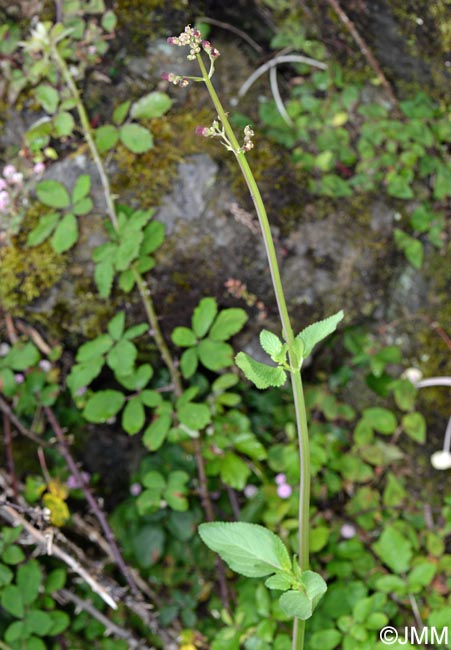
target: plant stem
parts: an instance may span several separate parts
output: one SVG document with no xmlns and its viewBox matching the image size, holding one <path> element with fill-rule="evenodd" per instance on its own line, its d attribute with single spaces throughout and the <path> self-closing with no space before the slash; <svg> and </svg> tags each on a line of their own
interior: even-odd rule
<svg viewBox="0 0 451 650">
<path fill-rule="evenodd" d="M 302 571 L 309 569 L 309 518 L 310 496 L 310 455 L 306 411 L 300 370 L 295 369 L 298 365 L 294 351 L 294 335 L 289 317 L 275 249 L 268 218 L 261 194 L 251 169 L 236 137 L 212 83 L 209 77 L 201 56 L 197 54 L 197 59 L 203 75 L 203 79 L 225 131 L 247 185 L 258 216 L 267 257 L 282 327 L 284 338 L 288 345 L 288 351 L 291 369 L 291 379 L 296 417 L 300 462 L 299 509 L 298 519 L 299 541 L 299 558 Z M 293 650 L 304 650 L 304 640 L 305 622 L 295 619 L 293 630 Z"/>
</svg>

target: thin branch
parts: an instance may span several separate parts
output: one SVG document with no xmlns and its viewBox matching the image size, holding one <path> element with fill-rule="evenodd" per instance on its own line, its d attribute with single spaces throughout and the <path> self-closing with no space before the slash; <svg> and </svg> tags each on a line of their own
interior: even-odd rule
<svg viewBox="0 0 451 650">
<path fill-rule="evenodd" d="M 61 560 L 87 583 L 94 593 L 97 593 L 107 605 L 113 609 L 117 609 L 117 604 L 110 594 L 83 568 L 81 564 L 57 545 L 53 544 L 51 554 Z M 15 526 L 22 526 L 25 530 L 43 550 L 48 555 L 48 539 L 45 534 L 40 531 L 33 526 L 10 506 L 4 505 L 0 507 L 0 516 L 9 523 Z"/>
<path fill-rule="evenodd" d="M 106 518 L 73 458 L 61 427 L 50 407 L 44 407 L 45 413 L 58 441 L 59 450 L 66 462 L 71 472 L 76 479 L 82 490 L 86 499 L 98 521 L 110 546 L 115 562 L 122 573 L 134 595 L 139 596 L 140 592 L 129 571 L 125 563 L 116 541 L 112 530 Z"/>
<path fill-rule="evenodd" d="M 13 412 L 11 408 L 7 402 L 0 396 L 0 410 L 8 417 L 10 421 L 14 426 L 20 433 L 34 442 L 41 447 L 49 448 L 53 445 L 40 438 L 33 433 L 23 425 Z"/>
<path fill-rule="evenodd" d="M 11 430 L 10 421 L 6 413 L 3 413 L 3 423 L 5 446 L 6 462 L 11 482 L 11 486 L 15 502 L 18 500 L 18 492 L 17 475 L 16 477 L 14 458 L 13 452 Z"/>
<path fill-rule="evenodd" d="M 377 60 L 369 47 L 357 30 L 354 24 L 343 10 L 337 0 L 327 0 L 328 3 L 335 12 L 358 46 L 361 52 L 376 75 L 379 81 L 386 91 L 388 97 L 393 107 L 397 110 L 399 110 L 398 102 L 395 96 L 391 85 L 385 76 Z"/>
<path fill-rule="evenodd" d="M 84 600 L 73 593 L 66 589 L 61 589 L 57 594 L 62 597 L 62 604 L 69 602 L 73 603 L 78 610 L 82 610 L 86 612 L 93 618 L 100 622 L 106 629 L 104 635 L 108 636 L 112 635 L 118 638 L 126 640 L 130 649 L 140 648 L 143 650 L 154 650 L 154 648 L 143 644 L 142 642 L 135 638 L 131 632 L 117 625 L 101 612 L 88 600 Z"/>
<path fill-rule="evenodd" d="M 243 97 L 258 78 L 267 72 L 272 68 L 284 63 L 303 63 L 323 70 L 327 70 L 327 65 L 314 59 L 300 55 L 291 55 L 276 56 L 255 70 L 241 86 L 238 92 L 238 97 Z"/>
<path fill-rule="evenodd" d="M 410 593 L 409 594 L 409 600 L 415 620 L 416 624 L 417 627 L 421 630 L 423 629 L 424 625 L 417 602 L 414 595 Z"/>
</svg>

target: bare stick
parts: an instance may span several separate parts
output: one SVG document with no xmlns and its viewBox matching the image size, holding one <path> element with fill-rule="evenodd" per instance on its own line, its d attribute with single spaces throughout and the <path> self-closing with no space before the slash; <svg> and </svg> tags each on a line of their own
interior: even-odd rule
<svg viewBox="0 0 451 650">
<path fill-rule="evenodd" d="M 53 412 L 49 406 L 44 408 L 48 420 L 57 438 L 59 445 L 59 449 L 65 460 L 71 472 L 77 480 L 83 492 L 85 497 L 98 521 L 110 546 L 115 561 L 118 567 L 121 571 L 135 597 L 139 597 L 140 593 L 125 563 L 118 547 L 112 530 L 108 523 L 105 515 L 99 506 L 71 454 L 62 429 Z"/>
<path fill-rule="evenodd" d="M 109 593 L 83 568 L 81 564 L 57 545 L 52 544 L 52 555 L 63 561 L 66 565 L 76 573 L 89 585 L 93 592 L 97 593 L 102 599 L 107 604 L 113 609 L 117 609 L 117 604 Z M 0 507 L 0 516 L 14 526 L 22 526 L 47 554 L 48 546 L 48 538 L 40 531 L 33 526 L 12 508 L 5 505 Z"/>
<path fill-rule="evenodd" d="M 0 396 L 0 410 L 7 416 L 10 421 L 14 426 L 20 433 L 34 442 L 40 446 L 49 448 L 51 445 L 37 436 L 24 426 L 17 417 L 16 417 L 8 403 Z"/>
<path fill-rule="evenodd" d="M 366 59 L 368 63 L 375 73 L 379 81 L 386 91 L 388 97 L 393 107 L 399 111 L 398 102 L 393 92 L 391 85 L 385 76 L 377 60 L 371 50 L 357 30 L 355 26 L 341 7 L 338 0 L 327 0 L 328 3 L 336 13 L 357 44 L 361 52 Z"/>
<path fill-rule="evenodd" d="M 10 421 L 7 415 L 3 412 L 3 421 L 4 435 L 5 445 L 6 461 L 11 482 L 11 486 L 15 502 L 18 500 L 18 490 L 17 479 L 15 470 L 15 466 L 13 453 L 11 432 Z"/>
<path fill-rule="evenodd" d="M 92 617 L 101 623 L 106 629 L 105 636 L 113 635 L 114 636 L 126 640 L 129 648 L 132 649 L 139 648 L 143 650 L 155 650 L 149 646 L 145 645 L 133 636 L 131 632 L 117 625 L 101 612 L 88 600 L 84 600 L 80 598 L 75 594 L 65 589 L 61 589 L 58 593 L 58 595 L 62 596 L 62 600 L 66 602 L 70 602 L 75 605 L 76 609 L 85 611 Z"/>
</svg>

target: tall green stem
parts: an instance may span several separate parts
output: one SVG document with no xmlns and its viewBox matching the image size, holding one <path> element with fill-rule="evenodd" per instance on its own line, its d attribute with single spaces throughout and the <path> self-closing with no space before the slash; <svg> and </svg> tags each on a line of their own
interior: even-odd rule
<svg viewBox="0 0 451 650">
<path fill-rule="evenodd" d="M 284 337 L 288 345 L 290 366 L 296 368 L 296 356 L 294 352 L 294 335 L 289 317 L 275 249 L 268 218 L 262 197 L 251 169 L 232 128 L 207 72 L 201 56 L 197 54 L 197 59 L 202 73 L 203 79 L 237 160 L 253 201 L 258 217 L 266 252 L 279 313 Z M 300 460 L 300 489 L 298 521 L 299 533 L 299 557 L 302 570 L 309 569 L 309 519 L 310 497 L 310 457 L 306 410 L 300 370 L 291 370 L 291 376 L 292 388 L 295 408 Z M 293 650 L 303 650 L 304 642 L 305 622 L 295 618 L 293 633 Z"/>
</svg>

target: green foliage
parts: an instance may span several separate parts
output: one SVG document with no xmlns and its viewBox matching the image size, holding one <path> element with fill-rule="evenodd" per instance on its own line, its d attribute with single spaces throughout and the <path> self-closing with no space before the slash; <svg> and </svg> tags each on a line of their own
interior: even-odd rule
<svg viewBox="0 0 451 650">
<path fill-rule="evenodd" d="M 215 298 L 203 298 L 195 309 L 191 321 L 192 329 L 185 327 L 177 327 L 172 334 L 172 340 L 175 345 L 187 348 L 181 356 L 180 363 L 182 374 L 187 379 L 193 376 L 198 366 L 199 362 L 209 370 L 216 371 L 232 365 L 233 348 L 225 342 L 241 330 L 248 318 L 246 313 L 243 309 L 237 308 L 224 309 L 218 313 L 217 304 Z"/>
</svg>

